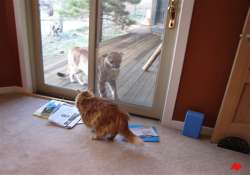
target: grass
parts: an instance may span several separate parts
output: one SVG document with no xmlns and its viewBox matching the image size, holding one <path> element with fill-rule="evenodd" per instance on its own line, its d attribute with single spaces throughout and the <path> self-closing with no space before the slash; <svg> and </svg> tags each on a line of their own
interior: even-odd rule
<svg viewBox="0 0 250 175">
<path fill-rule="evenodd" d="M 68 53 L 68 51 L 72 48 L 77 46 L 80 47 L 88 47 L 88 36 L 88 27 L 83 27 L 73 30 L 75 31 L 65 32 L 62 33 L 58 36 L 43 36 L 42 38 L 43 52 L 43 56 L 49 59 L 53 59 L 53 57 L 61 55 L 62 56 L 63 56 Z M 118 27 L 108 27 L 110 28 L 105 28 L 103 31 L 103 41 L 105 41 L 121 35 L 124 34 Z"/>
<path fill-rule="evenodd" d="M 87 34 L 88 29 L 87 27 L 85 28 L 77 29 L 77 30 L 64 33 L 60 34 L 60 36 L 51 36 L 45 37 L 44 35 L 42 44 L 43 46 L 43 57 L 45 57 L 48 59 L 54 59 L 52 58 L 60 55 L 63 56 L 67 55 L 68 51 L 72 48 L 77 46 L 80 47 L 88 47 L 88 32 Z M 78 35 L 78 34 L 74 32 L 76 31 L 82 34 L 80 35 Z"/>
<path fill-rule="evenodd" d="M 62 57 L 66 57 L 67 54 L 70 49 L 77 46 L 80 47 L 88 47 L 89 34 L 88 33 L 89 28 L 90 27 L 86 26 L 84 27 L 76 28 L 76 29 L 66 32 L 61 33 L 59 36 L 43 36 L 42 39 L 43 57 L 50 60 L 54 58 L 59 56 Z M 106 41 L 119 36 L 128 33 L 125 31 L 121 30 L 121 28 L 112 23 L 107 23 L 103 25 L 103 32 L 102 41 Z"/>
</svg>

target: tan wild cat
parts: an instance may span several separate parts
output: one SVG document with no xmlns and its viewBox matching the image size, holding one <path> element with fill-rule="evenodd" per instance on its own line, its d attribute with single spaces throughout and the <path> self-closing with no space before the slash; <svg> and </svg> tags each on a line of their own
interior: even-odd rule
<svg viewBox="0 0 250 175">
<path fill-rule="evenodd" d="M 116 82 L 119 75 L 120 69 L 120 67 L 122 60 L 123 53 L 119 52 L 111 51 L 113 52 L 106 53 L 101 56 L 97 59 L 97 63 L 98 77 L 97 76 L 98 87 L 99 93 L 101 97 L 107 97 L 107 86 L 105 85 L 109 85 L 112 94 L 114 99 L 117 99 L 118 97 L 117 87 Z M 76 80 L 79 84 L 83 85 L 88 83 L 83 81 L 83 75 L 88 76 L 88 51 L 86 48 L 78 47 L 73 47 L 75 48 L 71 49 L 68 55 L 68 59 L 67 68 L 68 73 L 67 74 L 59 72 L 56 74 L 60 77 L 67 77 L 69 76 L 71 82 L 75 82 Z"/>
<path fill-rule="evenodd" d="M 126 138 L 128 142 L 135 144 L 140 144 L 143 142 L 129 130 L 128 125 L 129 115 L 120 110 L 118 106 L 114 104 L 109 101 L 102 98 L 96 97 L 90 92 L 88 91 L 84 91 L 86 92 L 80 92 L 76 97 L 75 103 L 80 113 L 81 117 L 83 121 L 86 125 L 87 126 L 95 130 L 96 135 L 92 138 L 95 139 L 103 139 L 107 138 L 108 139 L 113 140 L 117 134 L 121 134 L 122 135 Z"/>
<path fill-rule="evenodd" d="M 118 99 L 118 92 L 117 85 L 117 81 L 120 71 L 120 67 L 122 60 L 123 53 L 119 52 L 110 52 L 109 54 L 105 54 L 101 56 L 98 60 L 98 66 L 99 64 L 98 71 L 98 88 L 100 96 L 106 98 L 107 96 L 107 86 L 105 85 L 109 85 L 112 95 L 114 100 Z"/>
<path fill-rule="evenodd" d="M 68 54 L 67 63 L 67 71 L 68 73 L 66 74 L 59 72 L 56 74 L 60 77 L 65 77 L 69 76 L 70 82 L 72 82 L 72 83 L 76 81 L 80 84 L 83 85 L 86 83 L 87 85 L 87 82 L 84 82 L 83 77 L 85 73 L 85 76 L 88 76 L 88 51 L 86 48 L 78 47 L 74 47 L 73 50 L 72 48 Z"/>
</svg>

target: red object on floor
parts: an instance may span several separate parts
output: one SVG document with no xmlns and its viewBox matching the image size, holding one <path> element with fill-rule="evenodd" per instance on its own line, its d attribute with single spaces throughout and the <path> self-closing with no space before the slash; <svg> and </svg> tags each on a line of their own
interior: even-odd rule
<svg viewBox="0 0 250 175">
<path fill-rule="evenodd" d="M 241 164 L 240 163 L 236 163 L 236 162 L 231 165 L 231 170 L 239 171 L 241 168 Z"/>
</svg>

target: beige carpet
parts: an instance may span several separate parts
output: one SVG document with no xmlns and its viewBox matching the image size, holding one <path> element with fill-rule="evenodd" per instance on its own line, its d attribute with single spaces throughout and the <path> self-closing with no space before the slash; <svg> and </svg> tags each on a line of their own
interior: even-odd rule
<svg viewBox="0 0 250 175">
<path fill-rule="evenodd" d="M 218 148 L 217 146 L 212 144 L 206 139 L 196 140 L 181 136 L 179 131 L 166 128 L 161 126 L 155 121 L 137 118 L 134 117 L 131 122 L 150 124 L 156 125 L 159 131 L 161 138 L 161 143 L 147 143 L 143 146 L 135 146 L 119 142 L 109 143 L 111 142 L 92 141 L 90 131 L 84 125 L 80 125 L 73 129 L 69 130 L 49 125 L 46 120 L 40 119 L 32 116 L 32 112 L 47 101 L 41 99 L 16 95 L 0 95 L 0 175 L 8 175 L 12 174 L 25 175 L 110 175 L 209 175 L 250 175 L 250 156 Z M 234 162 L 238 162 L 242 164 L 242 169 L 238 172 L 232 172 L 229 165 Z"/>
</svg>

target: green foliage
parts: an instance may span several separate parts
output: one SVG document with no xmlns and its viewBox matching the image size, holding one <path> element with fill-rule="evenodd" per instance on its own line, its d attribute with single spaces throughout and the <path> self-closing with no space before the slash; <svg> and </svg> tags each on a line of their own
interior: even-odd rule
<svg viewBox="0 0 250 175">
<path fill-rule="evenodd" d="M 115 24 L 119 25 L 123 29 L 127 26 L 129 26 L 135 23 L 135 21 L 129 18 L 129 13 L 126 9 L 125 3 L 137 4 L 141 2 L 141 0 L 102 0 L 102 7 L 104 18 L 104 19 L 113 21 Z"/>
<path fill-rule="evenodd" d="M 83 17 L 85 12 L 88 12 L 89 8 L 89 0 L 64 0 L 62 10 L 59 11 L 60 16 L 67 17 Z"/>
<path fill-rule="evenodd" d="M 104 20 L 109 20 L 113 22 L 117 25 L 121 26 L 122 29 L 135 23 L 135 21 L 129 18 L 129 13 L 126 9 L 125 3 L 136 4 L 140 3 L 142 1 L 140 0 L 101 0 L 102 5 L 102 9 L 101 9 L 103 14 Z M 63 6 L 59 12 L 60 16 L 65 17 L 83 17 L 85 12 L 87 12 L 89 8 L 89 1 L 92 1 L 90 0 L 64 0 L 63 5 L 62 3 Z"/>
</svg>

